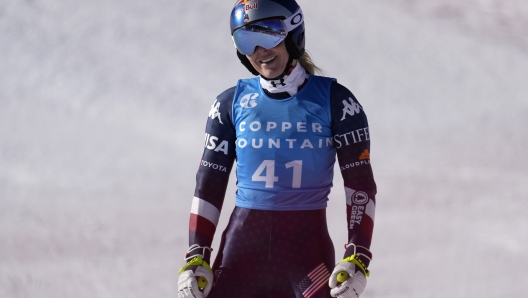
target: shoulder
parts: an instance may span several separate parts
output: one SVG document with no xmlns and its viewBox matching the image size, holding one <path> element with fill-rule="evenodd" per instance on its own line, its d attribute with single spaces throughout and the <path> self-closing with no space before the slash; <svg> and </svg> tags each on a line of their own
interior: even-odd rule
<svg viewBox="0 0 528 298">
<path fill-rule="evenodd" d="M 309 78 L 310 81 L 314 81 L 321 85 L 326 86 L 326 88 L 330 87 L 336 79 L 334 78 L 324 76 L 316 75 L 310 75 Z"/>
<path fill-rule="evenodd" d="M 341 100 L 350 97 L 354 98 L 352 99 L 357 102 L 357 100 L 351 91 L 346 87 L 338 82 L 336 78 L 322 76 L 312 75 L 312 79 L 316 80 L 324 84 L 329 85 L 330 91 L 330 96 L 331 100 L 342 99 L 338 101 L 341 102 Z"/>
<path fill-rule="evenodd" d="M 331 105 L 337 108 L 338 107 L 342 108 L 351 105 L 358 105 L 361 109 L 363 108 L 357 99 L 351 91 L 346 87 L 339 83 L 335 79 L 332 83 L 330 91 L 330 95 Z"/>
<path fill-rule="evenodd" d="M 255 77 L 256 78 L 239 79 L 236 85 L 227 89 L 218 95 L 217 98 L 218 101 L 232 101 L 235 95 L 239 90 L 244 89 L 247 85 L 251 85 L 258 86 L 259 78 Z"/>
<path fill-rule="evenodd" d="M 330 104 L 332 112 L 332 118 L 336 124 L 349 126 L 352 125 L 357 126 L 355 125 L 365 126 L 367 122 L 365 113 L 362 106 L 352 92 L 346 87 L 334 80 L 331 86 L 330 97 Z"/>
<path fill-rule="evenodd" d="M 310 75 L 310 79 L 330 85 L 330 96 L 333 98 L 338 98 L 352 96 L 355 100 L 355 98 L 351 91 L 346 87 L 338 82 L 336 78 L 317 75 Z"/>
<path fill-rule="evenodd" d="M 235 92 L 236 90 L 236 86 L 233 86 L 220 93 L 216 98 L 219 101 L 223 102 L 232 100 Z"/>
<path fill-rule="evenodd" d="M 339 83 L 334 79 L 331 86 L 331 94 L 332 98 L 341 99 L 341 100 L 346 99 L 350 97 L 356 102 L 358 102 L 356 98 L 352 92 L 346 87 L 343 85 Z"/>
<path fill-rule="evenodd" d="M 233 101 L 233 97 L 235 92 L 236 87 L 231 87 L 220 93 L 215 99 L 210 108 L 208 116 L 209 118 L 207 124 L 207 131 L 210 132 L 211 128 L 218 124 L 231 123 L 231 110 Z"/>
<path fill-rule="evenodd" d="M 211 107 L 211 112 L 209 113 L 217 112 L 219 111 L 224 113 L 231 114 L 231 110 L 234 98 L 236 92 L 237 86 L 233 86 L 225 90 L 218 95 L 217 96 L 214 101 Z"/>
</svg>

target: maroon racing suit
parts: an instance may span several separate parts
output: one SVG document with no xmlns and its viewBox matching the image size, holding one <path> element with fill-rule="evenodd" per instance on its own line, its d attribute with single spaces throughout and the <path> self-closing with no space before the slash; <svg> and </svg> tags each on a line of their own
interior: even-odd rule
<svg viewBox="0 0 528 298">
<path fill-rule="evenodd" d="M 215 279 L 209 298 L 236 297 L 329 297 L 328 278 L 335 265 L 334 248 L 327 229 L 325 208 L 306 210 L 261 210 L 236 206 L 222 237 L 218 255 L 213 265 Z M 325 100 L 328 104 L 329 124 L 331 131 L 331 145 L 335 150 L 346 193 L 346 225 L 349 239 L 343 240 L 352 245 L 343 253 L 345 258 L 356 252 L 368 267 L 371 258 L 370 249 L 374 222 L 376 186 L 370 162 L 370 133 L 367 119 L 362 107 L 351 92 L 334 80 L 329 86 Z M 205 148 L 196 177 L 196 185 L 190 219 L 189 245 L 211 246 L 224 200 L 230 172 L 237 157 L 237 127 L 233 108 L 237 88 L 233 87 L 220 94 L 211 108 L 205 131 Z M 265 94 L 276 100 L 283 100 L 291 97 L 286 93 Z M 209 263 L 209 254 L 203 257 Z"/>
</svg>

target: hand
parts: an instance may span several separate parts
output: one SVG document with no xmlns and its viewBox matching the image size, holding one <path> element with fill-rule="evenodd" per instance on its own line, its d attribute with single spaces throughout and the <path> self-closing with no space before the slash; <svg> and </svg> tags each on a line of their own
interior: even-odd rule
<svg viewBox="0 0 528 298">
<path fill-rule="evenodd" d="M 185 259 L 187 262 L 185 266 L 180 270 L 180 274 L 178 282 L 178 294 L 179 298 L 206 298 L 212 289 L 213 281 L 213 273 L 211 268 L 208 263 L 204 259 L 204 254 L 208 260 L 212 249 L 208 247 L 201 247 L 195 244 L 189 248 Z"/>
<path fill-rule="evenodd" d="M 196 266 L 183 267 L 185 270 L 180 274 L 178 282 L 178 294 L 179 298 L 203 298 L 207 297 L 212 288 L 213 280 L 213 275 L 212 270 L 201 265 Z M 204 277 L 207 282 L 206 283 L 205 288 L 199 288 L 204 285 L 202 284 L 199 286 L 198 277 Z"/>
<path fill-rule="evenodd" d="M 329 285 L 331 289 L 330 293 L 332 297 L 345 298 L 358 298 L 365 288 L 367 283 L 365 275 L 361 270 L 356 270 L 356 265 L 350 262 L 341 262 L 337 264 L 332 273 L 329 280 Z M 346 272 L 347 278 L 342 282 L 338 281 L 338 275 L 342 272 Z M 340 281 L 343 276 L 341 273 Z"/>
</svg>

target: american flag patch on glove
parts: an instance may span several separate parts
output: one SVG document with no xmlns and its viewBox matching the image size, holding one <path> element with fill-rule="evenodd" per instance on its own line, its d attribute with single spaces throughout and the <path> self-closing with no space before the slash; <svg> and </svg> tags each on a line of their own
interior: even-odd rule
<svg viewBox="0 0 528 298">
<path fill-rule="evenodd" d="M 308 273 L 309 274 L 299 282 L 297 286 L 301 291 L 303 295 L 303 297 L 307 298 L 311 298 L 318 291 L 327 284 L 330 276 L 329 272 L 323 262 L 316 267 Z"/>
</svg>

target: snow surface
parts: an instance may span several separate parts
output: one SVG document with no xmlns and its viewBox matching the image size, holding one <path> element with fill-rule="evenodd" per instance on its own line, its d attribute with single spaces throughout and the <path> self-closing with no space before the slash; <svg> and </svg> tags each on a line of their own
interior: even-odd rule
<svg viewBox="0 0 528 298">
<path fill-rule="evenodd" d="M 205 120 L 216 95 L 250 74 L 238 63 L 229 34 L 227 20 L 232 4 L 226 1 L 108 0 L 1 0 L 0 11 L 0 297 L 176 297 L 178 270 L 187 247 L 187 226 L 197 167 L 202 150 Z M 528 2 L 520 0 L 402 0 L 300 1 L 306 16 L 307 48 L 318 65 L 354 92 L 368 114 L 372 138 L 371 159 L 378 187 L 372 270 L 363 298 L 384 297 L 524 297 L 528 291 L 528 207 L 528 156 L 525 151 L 528 144 Z M 340 259 L 346 238 L 343 182 L 337 172 L 329 204 L 329 228 Z M 233 205 L 234 186 L 230 185 L 217 234 L 223 230 Z"/>
</svg>

